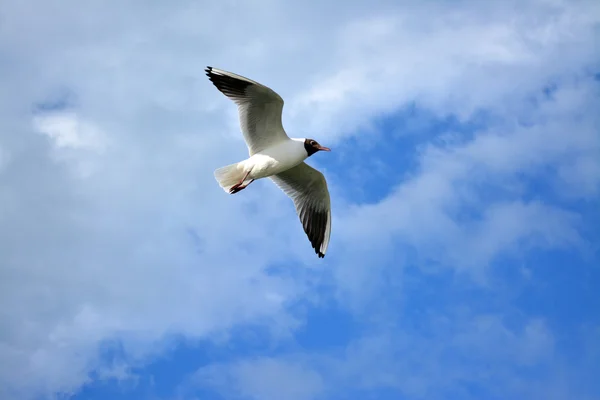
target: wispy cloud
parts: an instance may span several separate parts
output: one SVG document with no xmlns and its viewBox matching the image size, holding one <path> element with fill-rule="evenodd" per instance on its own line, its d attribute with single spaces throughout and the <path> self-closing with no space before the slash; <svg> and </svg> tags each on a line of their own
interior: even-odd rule
<svg viewBox="0 0 600 400">
<path fill-rule="evenodd" d="M 507 398 L 546 397 L 559 394 L 559 398 L 565 398 L 573 388 L 562 387 L 560 368 L 552 367 L 552 360 L 556 360 L 555 339 L 543 320 L 518 318 L 516 325 L 513 316 L 496 314 L 473 314 L 466 310 L 455 310 L 447 314 L 433 315 L 419 319 L 424 324 L 418 327 L 394 326 L 393 329 L 373 332 L 349 343 L 342 351 L 292 354 L 278 358 L 251 358 L 201 369 L 190 376 L 178 393 L 183 398 L 201 387 L 213 387 L 226 398 L 274 399 L 289 396 L 300 399 L 343 398 L 358 396 L 385 396 L 386 391 L 414 399 L 428 398 L 439 399 L 451 397 L 470 399 L 480 398 L 480 393 L 493 393 L 493 398 Z"/>
<path fill-rule="evenodd" d="M 323 391 L 323 382 L 319 374 L 300 363 L 281 359 L 265 358 L 251 360 L 245 360 L 228 365 L 214 365 L 202 369 L 196 372 L 187 384 L 193 386 L 204 386 L 213 387 L 227 398 L 245 398 L 278 399 L 284 397 L 293 400 L 313 399 Z"/>
</svg>

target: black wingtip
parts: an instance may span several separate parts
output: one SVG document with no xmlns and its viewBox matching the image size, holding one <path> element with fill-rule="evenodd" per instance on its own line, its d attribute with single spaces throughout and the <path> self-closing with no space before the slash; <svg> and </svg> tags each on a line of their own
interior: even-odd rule
<svg viewBox="0 0 600 400">
<path fill-rule="evenodd" d="M 324 258 L 325 256 L 326 255 L 320 252 L 317 253 L 319 258 Z"/>
</svg>

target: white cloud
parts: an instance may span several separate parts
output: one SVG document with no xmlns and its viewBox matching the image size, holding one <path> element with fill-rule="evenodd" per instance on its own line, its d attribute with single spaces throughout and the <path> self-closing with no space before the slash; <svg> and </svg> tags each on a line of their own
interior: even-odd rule
<svg viewBox="0 0 600 400">
<path fill-rule="evenodd" d="M 49 112 L 34 118 L 34 126 L 40 133 L 45 134 L 54 140 L 56 146 L 60 148 L 87 149 L 93 149 L 100 152 L 105 146 L 103 134 L 95 127 L 87 122 L 81 121 L 76 114 L 67 112 Z"/>
<path fill-rule="evenodd" d="M 324 352 L 307 352 L 274 358 L 244 359 L 199 369 L 180 390 L 180 398 L 191 398 L 197 388 L 214 388 L 227 398 L 269 399 L 276 398 L 313 399 L 328 398 L 339 399 L 369 390 L 393 390 L 395 394 L 414 399 L 441 399 L 451 397 L 480 398 L 469 391 L 468 386 L 488 385 L 495 394 L 504 398 L 546 398 L 564 383 L 552 380 L 560 377 L 561 370 L 550 365 L 555 356 L 555 339 L 544 321 L 539 319 L 522 320 L 520 326 L 512 327 L 505 321 L 510 315 L 490 314 L 476 314 L 454 311 L 446 315 L 431 314 L 421 319 L 419 326 L 398 326 L 391 322 L 387 329 L 371 331 L 340 349 L 330 349 Z M 536 378 L 527 380 L 520 375 L 525 371 L 536 371 Z M 567 387 L 573 394 L 582 388 Z"/>
<path fill-rule="evenodd" d="M 295 4 L 179 1 L 139 5 L 135 2 L 21 1 L 8 4 L 0 10 L 0 87 L 0 262 L 0 382 L 0 397 L 25 399 L 79 389 L 99 365 L 98 346 L 106 339 L 121 338 L 132 358 L 150 357 L 163 338 L 172 332 L 195 338 L 221 333 L 238 324 L 268 320 L 275 334 L 283 334 L 299 324 L 285 307 L 311 289 L 301 267 L 296 278 L 266 274 L 265 268 L 276 260 L 293 266 L 316 265 L 288 200 L 266 181 L 241 196 L 225 197 L 212 178 L 213 169 L 246 156 L 238 130 L 234 107 L 209 84 L 201 71 L 207 64 L 225 68 L 267 83 L 285 97 L 284 122 L 291 136 L 314 136 L 324 143 L 342 140 L 378 117 L 415 101 L 439 115 L 457 113 L 465 119 L 483 107 L 505 116 L 522 107 L 526 98 L 554 80 L 580 74 L 594 63 L 594 27 L 600 17 L 595 2 L 528 2 L 517 12 L 508 2 L 462 2 L 457 5 L 385 2 L 349 3 L 341 10 L 336 1 Z M 497 176 L 517 174 L 516 162 L 525 170 L 564 158 L 559 175 L 575 196 L 595 194 L 598 188 L 597 137 L 593 135 L 594 121 L 571 119 L 572 103 L 590 98 L 580 86 L 566 85 L 573 90 L 568 98 L 563 87 L 548 111 L 550 140 L 538 126 L 491 133 L 448 149 L 427 148 L 422 159 L 423 170 L 378 205 L 352 211 L 338 206 L 331 254 L 343 262 L 346 248 L 378 250 L 398 236 L 428 254 L 450 255 L 474 244 L 482 245 L 480 260 L 486 260 L 521 238 L 536 235 L 555 244 L 579 242 L 572 214 L 535 202 L 498 203 L 485 214 L 485 227 L 509 221 L 491 235 L 477 218 L 463 225 L 454 211 L 470 198 L 460 191 L 472 168 Z M 360 270 L 360 256 L 337 270 L 339 286 L 362 292 L 374 272 Z M 32 116 L 32 108 L 66 88 L 76 95 L 67 109 Z M 520 215 L 532 223 L 525 229 L 509 225 Z M 339 193 L 344 185 L 331 179 L 332 192 Z M 271 198 L 262 196 L 259 187 L 279 194 Z M 307 378 L 316 392 L 319 381 L 310 374 Z M 372 241 L 364 240 L 365 232 L 374 234 Z M 559 133 L 569 129 L 569 140 Z M 552 116 L 563 109 L 567 116 Z"/>
<path fill-rule="evenodd" d="M 83 120 L 74 112 L 60 111 L 58 112 L 45 112 L 33 118 L 34 129 L 39 133 L 49 137 L 53 145 L 52 157 L 57 161 L 65 163 L 76 177 L 85 178 L 97 172 L 101 165 L 102 161 L 99 157 L 109 144 L 105 133 L 92 123 Z"/>
<path fill-rule="evenodd" d="M 186 390 L 193 392 L 193 387 L 212 387 L 226 398 L 238 398 L 258 400 L 274 400 L 283 398 L 293 400 L 310 400 L 321 394 L 323 387 L 322 379 L 318 373 L 312 370 L 302 363 L 288 360 L 270 358 L 247 359 L 228 365 L 214 365 L 200 369 L 191 379 Z"/>
<path fill-rule="evenodd" d="M 558 79 L 582 72 L 582 65 L 596 65 L 593 43 L 596 38 L 593 26 L 600 18 L 598 9 L 589 2 L 555 2 L 534 1 L 519 5 L 519 13 L 512 2 L 463 2 L 459 8 L 455 4 L 431 3 L 408 3 L 396 10 L 370 13 L 343 27 L 338 34 L 334 54 L 336 61 L 322 67 L 323 71 L 313 78 L 313 87 L 301 95 L 298 101 L 292 104 L 298 119 L 293 119 L 300 127 L 309 112 L 314 114 L 309 120 L 309 131 L 326 135 L 339 136 L 357 133 L 356 127 L 365 127 L 372 116 L 391 112 L 413 101 L 442 115 L 453 113 L 465 119 L 483 108 L 521 108 L 525 94 L 531 94 Z"/>
</svg>

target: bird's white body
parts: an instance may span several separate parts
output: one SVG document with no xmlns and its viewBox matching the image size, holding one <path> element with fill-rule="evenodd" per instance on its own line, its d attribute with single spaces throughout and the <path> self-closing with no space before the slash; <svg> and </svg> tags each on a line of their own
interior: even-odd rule
<svg viewBox="0 0 600 400">
<path fill-rule="evenodd" d="M 308 156 L 304 146 L 304 139 L 291 138 L 275 144 L 253 155 L 244 161 L 240 162 L 240 166 L 244 174 L 248 173 L 247 179 L 259 179 L 275 175 L 296 166 L 304 161 Z"/>
</svg>

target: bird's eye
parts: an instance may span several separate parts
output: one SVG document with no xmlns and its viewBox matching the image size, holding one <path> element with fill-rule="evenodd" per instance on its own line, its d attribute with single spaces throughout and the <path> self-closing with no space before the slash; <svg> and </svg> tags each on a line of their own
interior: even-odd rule
<svg viewBox="0 0 600 400">
<path fill-rule="evenodd" d="M 312 144 L 310 145 L 316 145 L 316 142 L 314 141 L 309 142 Z"/>
</svg>

